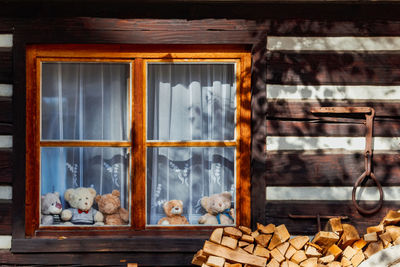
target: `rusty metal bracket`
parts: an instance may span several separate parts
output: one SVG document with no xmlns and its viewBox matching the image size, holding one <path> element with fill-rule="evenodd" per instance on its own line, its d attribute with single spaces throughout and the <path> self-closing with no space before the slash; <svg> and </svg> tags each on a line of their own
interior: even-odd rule
<svg viewBox="0 0 400 267">
<path fill-rule="evenodd" d="M 340 218 L 343 220 L 347 220 L 348 218 L 348 216 L 336 216 L 324 215 L 320 215 L 319 213 L 316 215 L 298 215 L 290 214 L 289 212 L 288 216 L 292 219 L 316 219 L 317 221 L 317 229 L 319 233 L 321 230 L 321 219 L 326 219 L 328 220 L 332 218 Z"/>
<path fill-rule="evenodd" d="M 316 108 L 312 108 L 311 113 L 324 114 L 364 114 L 366 119 L 365 123 L 366 127 L 366 144 L 364 154 L 365 158 L 364 163 L 365 167 L 365 171 L 356 181 L 353 187 L 352 194 L 352 200 L 354 205 L 359 212 L 365 214 L 371 214 L 375 213 L 381 209 L 383 202 L 383 191 L 382 187 L 380 183 L 376 178 L 372 170 L 372 160 L 373 152 L 372 147 L 373 131 L 375 112 L 374 108 L 368 107 L 320 107 Z M 367 177 L 370 177 L 375 183 L 379 191 L 380 198 L 378 204 L 375 208 L 369 210 L 361 207 L 357 202 L 356 197 L 356 190 Z"/>
</svg>

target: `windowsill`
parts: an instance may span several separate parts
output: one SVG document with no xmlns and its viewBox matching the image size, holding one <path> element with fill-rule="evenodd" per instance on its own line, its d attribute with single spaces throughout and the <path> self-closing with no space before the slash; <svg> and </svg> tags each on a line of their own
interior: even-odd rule
<svg viewBox="0 0 400 267">
<path fill-rule="evenodd" d="M 12 246 L 11 251 L 14 253 L 45 253 L 68 252 L 72 253 L 83 252 L 170 252 L 195 252 L 203 246 L 205 240 L 209 238 L 210 234 L 209 230 L 205 231 L 170 231 L 148 231 L 132 232 L 130 236 L 126 233 L 122 236 L 115 235 L 105 236 L 98 232 L 93 232 L 90 234 L 102 236 L 71 236 L 65 237 L 60 234 L 56 236 L 37 237 L 29 239 L 12 239 Z"/>
</svg>

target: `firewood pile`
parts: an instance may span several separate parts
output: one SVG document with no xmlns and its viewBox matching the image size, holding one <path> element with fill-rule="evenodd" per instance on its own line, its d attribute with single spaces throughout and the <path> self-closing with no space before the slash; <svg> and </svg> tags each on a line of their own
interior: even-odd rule
<svg viewBox="0 0 400 267">
<path fill-rule="evenodd" d="M 389 211 L 379 225 L 366 228 L 366 233 L 361 237 L 354 226 L 342 223 L 340 218 L 333 218 L 329 220 L 324 230 L 319 232 L 310 240 L 308 236 L 299 236 L 291 237 L 285 225 L 276 226 L 272 224 L 265 225 L 257 224 L 257 230 L 253 231 L 246 226 L 218 228 L 213 231 L 209 239 L 204 244 L 203 248 L 196 253 L 192 260 L 192 264 L 204 267 L 292 267 L 300 266 L 305 267 L 318 267 L 322 266 L 337 267 L 356 267 L 372 255 L 385 248 L 400 244 L 400 226 L 395 226 L 400 220 L 400 211 Z"/>
</svg>

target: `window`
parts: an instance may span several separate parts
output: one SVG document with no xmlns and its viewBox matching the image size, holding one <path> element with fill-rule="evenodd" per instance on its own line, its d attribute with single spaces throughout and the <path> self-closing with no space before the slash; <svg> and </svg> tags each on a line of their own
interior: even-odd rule
<svg viewBox="0 0 400 267">
<path fill-rule="evenodd" d="M 211 225 L 202 223 L 200 219 L 206 212 L 200 202 L 201 198 L 225 192 L 231 197 L 232 224 L 249 225 L 250 221 L 250 109 L 249 54 L 240 46 L 160 46 L 32 45 L 27 48 L 27 150 L 26 234 L 31 237 L 38 231 L 87 231 L 91 229 L 113 231 L 175 228 L 194 229 Z M 59 192 L 63 209 L 72 209 L 66 192 L 80 187 L 93 188 L 99 196 L 117 191 L 120 203 L 127 215 L 127 220 L 113 225 L 75 220 L 70 220 L 66 223 L 55 216 L 51 223 L 44 222 L 40 211 L 41 197 L 48 193 Z M 188 223 L 176 225 L 163 222 L 164 212 L 164 203 L 171 200 L 180 200 L 183 208 L 182 213 Z M 99 209 L 94 201 L 94 208 Z"/>
</svg>

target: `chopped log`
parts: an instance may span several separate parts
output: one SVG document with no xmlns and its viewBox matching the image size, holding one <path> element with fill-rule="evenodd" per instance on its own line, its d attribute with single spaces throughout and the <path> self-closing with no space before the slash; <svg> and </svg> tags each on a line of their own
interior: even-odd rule
<svg viewBox="0 0 400 267">
<path fill-rule="evenodd" d="M 385 228 L 385 232 L 388 232 L 392 239 L 392 240 L 396 240 L 399 236 L 400 238 L 400 227 L 396 226 L 394 226 L 390 225 Z"/>
<path fill-rule="evenodd" d="M 300 264 L 303 261 L 307 259 L 307 256 L 306 256 L 304 251 L 302 250 L 297 251 L 293 256 L 292 256 L 290 260 L 296 263 L 296 264 Z"/>
<path fill-rule="evenodd" d="M 319 231 L 315 236 L 312 242 L 318 245 L 324 249 L 326 249 L 333 245 L 334 244 L 339 240 L 339 236 L 336 234 L 332 232 Z"/>
<path fill-rule="evenodd" d="M 300 264 L 301 267 L 317 267 L 318 263 L 317 264 L 318 259 L 314 257 L 310 258 L 309 258 L 302 262 Z"/>
<path fill-rule="evenodd" d="M 232 249 L 236 249 L 238 242 L 238 240 L 229 236 L 223 236 L 221 243 L 221 245 L 228 247 Z"/>
<path fill-rule="evenodd" d="M 251 254 L 253 254 L 254 248 L 254 244 L 251 244 L 249 245 L 244 248 L 243 249 L 247 252 Z"/>
<path fill-rule="evenodd" d="M 333 218 L 329 219 L 329 220 L 325 227 L 325 231 L 332 232 L 333 232 L 340 236 L 340 235 L 343 231 L 342 223 L 341 222 L 341 218 L 339 217 L 335 217 L 337 218 Z"/>
<path fill-rule="evenodd" d="M 223 228 L 216 228 L 212 233 L 209 239 L 211 241 L 215 243 L 220 244 L 222 240 L 223 232 L 224 231 Z"/>
<path fill-rule="evenodd" d="M 393 245 L 400 245 L 400 237 L 397 238 L 397 239 L 393 241 Z"/>
<path fill-rule="evenodd" d="M 298 250 L 302 249 L 307 242 L 309 242 L 309 237 L 307 236 L 298 236 L 289 240 L 289 242 L 292 246 Z"/>
<path fill-rule="evenodd" d="M 234 227 L 226 227 L 222 230 L 224 231 L 224 235 L 226 235 L 232 238 L 236 239 L 240 239 L 240 238 L 243 234 L 240 230 Z"/>
<path fill-rule="evenodd" d="M 381 241 L 376 241 L 378 242 L 371 242 L 368 246 L 364 252 L 364 255 L 368 258 L 374 254 L 382 250 L 383 250 L 383 245 Z"/>
<path fill-rule="evenodd" d="M 318 263 L 325 264 L 327 264 L 334 261 L 334 256 L 332 255 L 327 255 L 329 256 L 322 257 L 318 259 Z"/>
<path fill-rule="evenodd" d="M 346 247 L 342 254 L 345 257 L 349 260 L 351 260 L 353 256 L 357 253 L 357 250 L 351 247 L 352 246 L 347 246 L 349 247 Z"/>
<path fill-rule="evenodd" d="M 226 247 L 207 241 L 206 240 L 203 249 L 203 251 L 208 254 L 216 256 L 223 257 L 228 260 L 244 264 L 250 264 L 256 266 L 264 267 L 266 265 L 267 259 L 252 255 L 238 252 L 232 250 Z"/>
<path fill-rule="evenodd" d="M 314 247 L 315 248 L 320 252 L 324 251 L 323 250 L 323 248 L 316 244 L 311 242 L 308 242 L 307 245 L 310 246 Z"/>
<path fill-rule="evenodd" d="M 263 247 L 259 245 L 257 245 L 254 250 L 253 254 L 257 256 L 263 257 L 268 259 L 270 256 L 270 251 Z"/>
<path fill-rule="evenodd" d="M 390 243 L 386 246 L 384 246 L 384 249 L 392 247 L 393 245 L 394 244 Z"/>
<path fill-rule="evenodd" d="M 249 253 L 243 249 L 244 248 L 237 247 L 234 251 L 246 254 Z"/>
<path fill-rule="evenodd" d="M 360 239 L 354 243 L 353 242 L 353 246 L 352 247 L 357 250 L 360 250 L 364 248 L 367 243 L 365 240 L 361 239 Z"/>
<path fill-rule="evenodd" d="M 242 267 L 242 264 L 238 263 L 228 263 L 226 261 L 224 267 Z"/>
<path fill-rule="evenodd" d="M 244 235 L 246 234 L 242 235 L 241 240 L 249 243 L 253 243 L 254 241 L 254 237 L 250 235 Z"/>
<path fill-rule="evenodd" d="M 371 233 L 376 232 L 378 234 L 380 234 L 384 232 L 384 225 L 382 224 L 378 224 L 380 225 L 368 227 L 367 229 L 367 233 Z"/>
<path fill-rule="evenodd" d="M 350 245 L 350 246 L 356 241 L 360 239 L 358 232 L 355 227 L 349 224 L 342 224 L 343 230 L 343 232 L 340 239 L 337 245 L 343 249 L 348 246 Z"/>
<path fill-rule="evenodd" d="M 273 234 L 275 230 L 275 225 L 273 224 L 269 224 L 266 226 L 263 225 L 259 223 L 257 223 L 257 230 L 262 233 L 265 234 Z"/>
<path fill-rule="evenodd" d="M 262 234 L 258 235 L 255 239 L 256 243 L 264 247 L 265 247 L 269 244 L 268 243 L 271 239 L 272 235 Z"/>
<path fill-rule="evenodd" d="M 212 267 L 204 263 L 200 266 L 203 267 Z"/>
<path fill-rule="evenodd" d="M 316 257 L 318 258 L 322 256 L 322 255 L 315 247 L 311 246 L 307 246 L 306 250 L 305 251 L 305 255 L 306 253 L 307 257 Z"/>
<path fill-rule="evenodd" d="M 242 233 L 249 235 L 251 235 L 252 231 L 251 229 L 245 226 L 241 226 L 237 227 L 242 231 Z"/>
<path fill-rule="evenodd" d="M 267 265 L 267 267 L 280 267 L 280 265 L 273 257 Z"/>
<path fill-rule="evenodd" d="M 285 242 L 281 244 L 276 247 L 282 255 L 286 255 L 285 254 L 290 245 L 289 242 Z"/>
<path fill-rule="evenodd" d="M 268 247 L 269 251 L 273 249 L 280 244 L 286 241 L 290 238 L 290 235 L 285 225 L 284 226 L 283 224 L 276 227 L 275 228 L 274 234 Z"/>
<path fill-rule="evenodd" d="M 209 266 L 214 267 L 224 267 L 225 259 L 225 258 L 214 256 L 209 256 L 207 262 L 205 263 Z"/>
<path fill-rule="evenodd" d="M 399 221 L 400 223 L 400 212 L 392 210 L 390 210 L 380 223 L 386 226 L 386 225 L 390 225 L 397 224 Z"/>
<path fill-rule="evenodd" d="M 385 247 L 393 241 L 391 237 L 389 232 L 386 232 L 380 235 L 379 236 L 380 239 L 383 243 L 384 247 Z"/>
<path fill-rule="evenodd" d="M 301 266 L 291 261 L 287 260 L 288 261 L 284 261 L 286 262 L 288 267 L 299 267 Z"/>
<path fill-rule="evenodd" d="M 341 249 L 335 244 L 333 244 L 333 245 L 329 247 L 326 253 L 326 255 L 333 255 L 335 259 L 336 260 L 342 253 L 342 249 Z"/>
<path fill-rule="evenodd" d="M 252 237 L 255 238 L 260 234 L 257 230 L 255 232 L 254 230 L 251 234 Z"/>
<path fill-rule="evenodd" d="M 285 257 L 281 254 L 277 248 L 273 249 L 270 253 L 271 257 L 273 258 L 279 263 L 283 262 L 285 259 Z"/>
<path fill-rule="evenodd" d="M 200 266 L 207 261 L 207 257 L 208 255 L 204 253 L 204 252 L 201 248 L 194 256 L 191 263 L 194 265 L 196 265 Z"/>
<path fill-rule="evenodd" d="M 351 260 L 352 265 L 355 267 L 356 267 L 362 262 L 365 260 L 365 257 L 362 251 L 361 250 L 357 252 L 356 255 L 355 254 Z"/>
<path fill-rule="evenodd" d="M 294 247 L 290 245 L 285 254 L 285 258 L 289 260 L 291 259 L 291 258 L 297 251 Z"/>
<path fill-rule="evenodd" d="M 250 245 L 250 243 L 245 241 L 239 241 L 238 243 L 238 247 L 244 247 Z"/>
<path fill-rule="evenodd" d="M 341 264 L 343 267 L 347 267 L 352 265 L 351 261 L 347 258 L 346 257 L 342 257 L 341 262 Z"/>
<path fill-rule="evenodd" d="M 341 267 L 341 266 L 340 262 L 336 261 L 334 261 L 330 263 L 326 266 L 331 267 Z"/>
<path fill-rule="evenodd" d="M 378 237 L 376 232 L 374 232 L 370 233 L 364 234 L 363 239 L 367 242 L 374 242 L 378 241 Z"/>
</svg>

